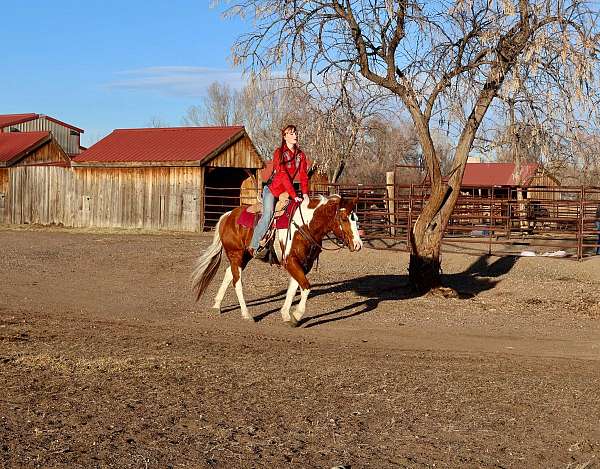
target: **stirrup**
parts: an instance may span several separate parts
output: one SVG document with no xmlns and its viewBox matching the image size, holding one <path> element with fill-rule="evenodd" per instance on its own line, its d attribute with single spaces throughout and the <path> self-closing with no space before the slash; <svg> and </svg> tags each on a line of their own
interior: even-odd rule
<svg viewBox="0 0 600 469">
<path fill-rule="evenodd" d="M 263 259 L 267 256 L 268 252 L 268 249 L 265 247 L 267 246 L 259 246 L 259 248 L 255 250 L 254 251 L 252 255 L 253 258 L 258 259 Z"/>
</svg>

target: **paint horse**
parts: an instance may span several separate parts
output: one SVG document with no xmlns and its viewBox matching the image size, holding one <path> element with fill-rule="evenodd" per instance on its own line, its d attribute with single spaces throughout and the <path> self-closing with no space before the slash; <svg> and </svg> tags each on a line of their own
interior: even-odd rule
<svg viewBox="0 0 600 469">
<path fill-rule="evenodd" d="M 284 267 L 290 275 L 286 298 L 281 310 L 282 320 L 296 327 L 305 313 L 307 300 L 310 290 L 310 284 L 306 277 L 323 248 L 322 242 L 328 233 L 333 232 L 336 237 L 353 252 L 362 249 L 362 242 L 358 230 L 358 220 L 355 211 L 357 199 L 349 199 L 336 195 L 327 197 L 321 196 L 302 202 L 294 212 L 288 229 L 276 229 L 273 247 L 277 258 L 275 263 Z M 248 311 L 244 298 L 242 284 L 242 271 L 251 259 L 248 248 L 253 232 L 253 227 L 244 227 L 236 222 L 248 206 L 241 206 L 221 216 L 215 230 L 213 242 L 198 260 L 192 276 L 192 286 L 198 301 L 217 272 L 224 250 L 230 265 L 226 270 L 224 278 L 216 296 L 213 308 L 220 311 L 222 301 L 230 282 L 233 282 L 243 319 L 254 320 Z M 295 311 L 290 314 L 290 308 L 299 286 L 301 298 Z"/>
</svg>

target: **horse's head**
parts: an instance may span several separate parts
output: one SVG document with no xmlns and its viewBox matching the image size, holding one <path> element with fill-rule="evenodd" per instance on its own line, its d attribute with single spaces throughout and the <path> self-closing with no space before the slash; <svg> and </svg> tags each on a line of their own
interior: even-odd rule
<svg viewBox="0 0 600 469">
<path fill-rule="evenodd" d="M 363 245 L 359 232 L 358 225 L 358 217 L 355 210 L 358 198 L 346 198 L 343 197 L 339 199 L 339 204 L 331 223 L 331 228 L 337 238 L 347 245 L 351 252 L 357 251 L 361 249 Z"/>
</svg>

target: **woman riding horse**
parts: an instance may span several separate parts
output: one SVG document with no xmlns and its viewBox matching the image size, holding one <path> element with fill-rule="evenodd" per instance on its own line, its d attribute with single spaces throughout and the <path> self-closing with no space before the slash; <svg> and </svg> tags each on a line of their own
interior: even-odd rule
<svg viewBox="0 0 600 469">
<path fill-rule="evenodd" d="M 307 160 L 305 154 L 299 147 L 297 142 L 298 138 L 296 126 L 288 124 L 282 131 L 282 138 L 281 145 L 274 151 L 273 160 L 273 172 L 262 192 L 263 209 L 261 218 L 254 229 L 254 233 L 249 248 L 250 254 L 256 258 L 263 258 L 268 250 L 261 249 L 260 242 L 267 231 L 273 216 L 275 201 L 282 193 L 286 192 L 298 203 L 308 200 L 308 187 Z M 303 198 L 297 195 L 293 183 L 297 174 L 299 177 Z"/>
<path fill-rule="evenodd" d="M 328 249 L 321 244 L 330 231 L 352 251 L 359 251 L 363 245 L 358 228 L 358 219 L 354 211 L 357 203 L 357 198 L 345 198 L 338 195 L 333 195 L 328 197 L 320 196 L 300 205 L 294 213 L 288 228 L 277 229 L 275 234 L 274 249 L 277 258 L 276 262 L 287 270 L 290 276 L 290 280 L 285 300 L 281 310 L 282 319 L 293 326 L 297 326 L 305 313 L 307 300 L 311 287 L 307 276 L 322 250 Z M 216 296 L 213 308 L 220 311 L 222 301 L 229 284 L 233 283 L 243 318 L 249 320 L 253 320 L 244 300 L 242 281 L 242 272 L 251 258 L 247 248 L 252 235 L 252 224 L 245 226 L 240 223 L 240 219 L 248 207 L 241 206 L 223 215 L 216 226 L 213 242 L 198 260 L 192 278 L 192 287 L 198 300 L 205 291 L 218 270 L 224 252 L 230 265 L 225 271 L 225 275 Z M 292 303 L 298 289 L 300 287 L 301 299 L 295 311 L 290 311 Z"/>
</svg>

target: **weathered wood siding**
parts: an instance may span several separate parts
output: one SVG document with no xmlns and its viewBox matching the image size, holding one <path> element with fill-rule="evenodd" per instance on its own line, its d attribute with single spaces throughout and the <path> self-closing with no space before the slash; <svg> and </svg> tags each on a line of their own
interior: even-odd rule
<svg viewBox="0 0 600 469">
<path fill-rule="evenodd" d="M 250 205 L 256 203 L 258 199 L 261 194 L 261 189 L 258 184 L 256 176 L 250 176 L 243 181 L 240 190 L 240 204 L 248 204 Z"/>
<path fill-rule="evenodd" d="M 254 169 L 261 168 L 265 165 L 256 151 L 254 146 L 248 136 L 244 136 L 223 151 L 204 166 L 213 167 L 224 167 L 239 168 Z"/>
<path fill-rule="evenodd" d="M 65 163 L 69 162 L 69 158 L 59 144 L 53 139 L 43 145 L 15 164 L 15 166 L 33 165 L 45 163 Z"/>
<path fill-rule="evenodd" d="M 17 129 L 22 132 L 45 131 L 50 131 L 59 144 L 67 154 L 80 154 L 80 133 L 67 127 L 52 121 L 48 119 L 44 116 L 40 116 L 39 118 L 29 121 L 9 126 L 4 128 L 4 132 L 9 132 L 13 128 Z"/>
<path fill-rule="evenodd" d="M 8 168 L 0 168 L 0 223 L 9 223 L 8 201 L 9 181 Z"/>
<path fill-rule="evenodd" d="M 10 186 L 10 223 L 19 224 L 35 223 L 44 225 L 53 224 L 75 227 L 113 227 L 197 231 L 201 230 L 201 189 L 203 185 L 203 167 L 97 168 L 68 168 L 49 166 L 22 166 L 9 168 Z"/>
<path fill-rule="evenodd" d="M 555 179 L 544 172 L 539 170 L 532 178 L 528 185 L 530 186 L 553 187 L 558 187 L 559 185 Z M 552 200 L 556 200 L 560 193 L 556 191 L 538 190 L 534 188 L 527 190 L 527 198 L 533 199 Z"/>
</svg>

